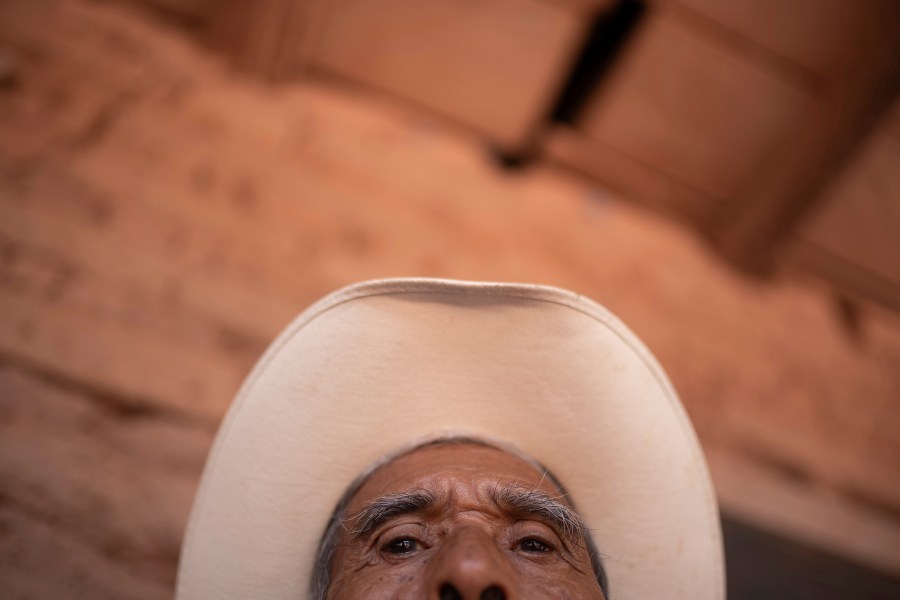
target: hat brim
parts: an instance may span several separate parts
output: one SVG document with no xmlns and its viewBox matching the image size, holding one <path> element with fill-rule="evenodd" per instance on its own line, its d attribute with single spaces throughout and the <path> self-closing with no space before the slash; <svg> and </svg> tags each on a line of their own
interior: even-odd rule
<svg viewBox="0 0 900 600">
<path fill-rule="evenodd" d="M 717 600 L 725 597 L 721 533 L 715 496 L 697 439 L 677 396 L 660 366 L 635 335 L 600 305 L 568 291 L 543 286 L 422 279 L 390 279 L 356 284 L 332 294 L 302 313 L 270 347 L 243 384 L 217 436 L 197 494 L 181 555 L 177 595 L 178 599 L 229 598 L 292 600 L 306 597 L 316 550 L 332 510 L 350 482 L 369 465 L 415 440 L 452 433 L 481 436 L 506 442 L 541 461 L 562 481 L 586 521 L 602 554 L 612 598 Z"/>
</svg>

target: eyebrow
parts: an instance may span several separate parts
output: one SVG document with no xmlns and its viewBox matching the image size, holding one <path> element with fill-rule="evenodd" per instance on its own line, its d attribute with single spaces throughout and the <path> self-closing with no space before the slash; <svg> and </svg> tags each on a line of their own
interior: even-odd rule
<svg viewBox="0 0 900 600">
<path fill-rule="evenodd" d="M 510 484 L 493 488 L 490 493 L 492 500 L 501 508 L 518 517 L 544 522 L 556 531 L 564 540 L 573 545 L 577 546 L 585 543 L 588 535 L 588 529 L 585 523 L 575 510 L 563 502 L 559 498 L 537 489 L 526 488 L 516 484 Z"/>
<path fill-rule="evenodd" d="M 488 493 L 492 501 L 499 507 L 520 519 L 524 518 L 544 522 L 556 531 L 567 543 L 577 546 L 586 542 L 588 529 L 581 517 L 570 507 L 558 498 L 539 490 L 528 488 L 515 484 L 506 484 L 491 488 Z M 373 500 L 357 513 L 343 520 L 344 527 L 354 539 L 365 539 L 371 536 L 378 527 L 392 519 L 405 515 L 425 512 L 434 508 L 438 501 L 438 495 L 428 490 L 419 489 L 384 495 Z"/>
<path fill-rule="evenodd" d="M 411 490 L 392 494 L 385 495 L 371 501 L 367 506 L 354 515 L 344 520 L 343 523 L 351 523 L 352 527 L 343 526 L 354 539 L 364 539 L 368 537 L 382 524 L 396 517 L 408 514 L 420 513 L 434 507 L 437 502 L 437 494 L 427 490 Z"/>
</svg>

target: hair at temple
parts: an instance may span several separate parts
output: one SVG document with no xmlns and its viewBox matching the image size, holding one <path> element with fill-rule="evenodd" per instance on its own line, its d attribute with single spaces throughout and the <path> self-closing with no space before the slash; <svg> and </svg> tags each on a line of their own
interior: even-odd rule
<svg viewBox="0 0 900 600">
<path fill-rule="evenodd" d="M 448 444 L 466 444 L 484 446 L 512 453 L 532 465 L 548 479 L 564 496 L 569 497 L 566 489 L 548 469 L 532 458 L 522 453 L 479 438 L 463 436 L 454 436 L 427 441 L 389 456 L 373 465 L 354 480 L 340 499 L 329 521 L 319 545 L 311 581 L 310 600 L 326 600 L 331 577 L 331 570 L 343 524 L 352 519 L 353 526 L 350 532 L 354 535 L 363 535 L 386 517 L 386 513 L 397 509 L 398 503 L 385 502 L 382 506 L 376 505 L 351 517 L 345 514 L 351 499 L 374 472 L 397 459 L 419 449 Z M 535 490 L 525 491 L 517 486 L 500 487 L 495 493 L 497 504 L 509 505 L 524 512 L 542 514 L 559 525 L 564 536 L 574 543 L 584 543 L 588 549 L 593 570 L 604 596 L 608 598 L 608 586 L 600 555 L 590 533 L 575 510 Z M 428 496 L 406 497 L 406 501 L 419 504 L 429 501 Z M 398 497 L 391 500 L 403 500 Z"/>
</svg>

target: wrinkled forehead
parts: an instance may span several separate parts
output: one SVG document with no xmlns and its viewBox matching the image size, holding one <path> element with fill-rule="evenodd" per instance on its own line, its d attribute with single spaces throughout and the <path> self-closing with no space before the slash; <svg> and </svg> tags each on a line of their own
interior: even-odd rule
<svg viewBox="0 0 900 600">
<path fill-rule="evenodd" d="M 524 456 L 477 440 L 444 440 L 428 443 L 405 452 L 381 465 L 368 475 L 351 497 L 349 509 L 360 508 L 372 499 L 382 496 L 416 490 L 426 489 L 439 495 L 466 494 L 481 496 L 501 487 L 520 487 L 524 489 L 539 490 L 555 496 L 563 495 L 558 483 L 539 463 Z"/>
</svg>

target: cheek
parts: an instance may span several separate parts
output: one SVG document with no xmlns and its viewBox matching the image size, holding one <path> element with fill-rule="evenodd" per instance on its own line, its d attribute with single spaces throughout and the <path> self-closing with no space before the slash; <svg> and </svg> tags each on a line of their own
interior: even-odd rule
<svg viewBox="0 0 900 600">
<path fill-rule="evenodd" d="M 562 600 L 603 600 L 603 596 L 599 586 L 595 587 L 580 585 L 577 582 L 555 581 L 529 585 L 525 593 L 522 597 L 522 600 L 535 600 L 551 598 Z"/>
<path fill-rule="evenodd" d="M 424 561 L 411 561 L 400 564 L 389 564 L 383 560 L 359 570 L 350 569 L 344 575 L 336 578 L 329 589 L 328 600 L 357 600 L 362 598 L 374 600 L 390 600 L 404 598 L 426 598 L 424 570 L 425 566 Z"/>
<path fill-rule="evenodd" d="M 520 581 L 528 583 L 520 588 L 522 592 L 521 600 L 535 600 L 551 598 L 563 600 L 603 600 L 604 598 L 597 581 L 592 574 L 586 574 L 578 572 L 567 566 L 558 568 L 532 567 L 525 566 L 519 570 Z"/>
</svg>

